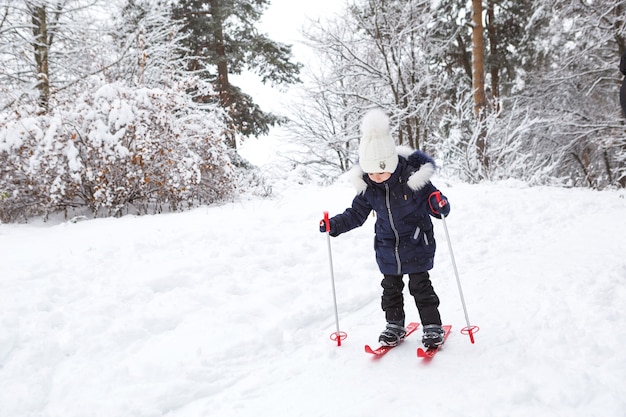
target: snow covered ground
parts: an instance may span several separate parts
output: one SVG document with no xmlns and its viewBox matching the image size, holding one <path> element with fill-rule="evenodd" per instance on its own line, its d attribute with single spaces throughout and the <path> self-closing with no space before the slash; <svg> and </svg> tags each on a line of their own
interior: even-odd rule
<svg viewBox="0 0 626 417">
<path fill-rule="evenodd" d="M 468 185 L 440 178 L 433 180 L 451 200 L 452 210 L 448 225 L 471 322 L 480 326 L 474 346 L 459 332 L 465 321 L 441 221 L 434 221 L 439 245 L 432 279 L 442 301 L 443 321 L 453 325 L 453 332 L 443 350 L 429 364 L 415 357 L 421 331 L 377 362 L 363 352 L 364 344 L 374 344 L 385 323 L 379 304 L 381 289 L 372 249 L 373 219 L 351 233 L 332 239 L 340 328 L 349 335 L 340 348 L 328 338 L 335 329 L 326 237 L 316 229 L 324 209 L 334 215 L 349 205 L 354 193 L 346 181 L 327 188 L 304 185 L 276 191 L 274 199 L 249 199 L 177 214 L 26 225 L 0 225 L 0 417 L 136 417 L 383 416 L 494 417 L 511 416 L 622 417 L 626 412 L 626 205 L 625 192 L 526 187 L 516 183 Z M 407 319 L 417 321 L 417 311 L 406 293 Z"/>
</svg>

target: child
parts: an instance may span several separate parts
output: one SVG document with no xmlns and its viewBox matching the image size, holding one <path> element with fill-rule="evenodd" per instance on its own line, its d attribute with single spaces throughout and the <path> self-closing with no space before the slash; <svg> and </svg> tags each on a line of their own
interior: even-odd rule
<svg viewBox="0 0 626 417">
<path fill-rule="evenodd" d="M 433 266 L 436 245 L 430 215 L 439 218 L 449 215 L 450 207 L 447 200 L 429 181 L 435 170 L 435 163 L 427 154 L 404 147 L 396 147 L 390 132 L 389 119 L 381 109 L 372 109 L 363 117 L 361 129 L 362 136 L 359 148 L 359 164 L 352 169 L 354 184 L 358 191 L 350 208 L 330 219 L 330 235 L 335 237 L 362 225 L 372 210 L 376 212 L 375 236 L 374 245 L 378 266 L 384 277 L 381 283 L 383 289 L 381 305 L 387 321 L 386 329 L 380 334 L 379 341 L 382 345 L 396 346 L 406 336 L 403 291 L 403 274 L 409 274 L 408 286 L 410 294 L 414 297 L 423 327 L 422 342 L 427 349 L 443 345 L 443 328 L 438 308 L 439 299 L 432 286 L 428 272 Z M 320 224 L 320 232 L 326 232 L 326 225 L 323 220 Z"/>
</svg>

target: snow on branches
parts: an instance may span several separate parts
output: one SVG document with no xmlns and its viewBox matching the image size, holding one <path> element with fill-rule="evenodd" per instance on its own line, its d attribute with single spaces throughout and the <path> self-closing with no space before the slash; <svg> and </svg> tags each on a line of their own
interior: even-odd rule
<svg viewBox="0 0 626 417">
<path fill-rule="evenodd" d="M 189 79 L 168 90 L 156 88 L 131 88 L 122 82 L 106 84 L 94 77 L 91 87 L 73 101 L 58 106 L 50 114 L 40 115 L 21 108 L 17 112 L 0 114 L 0 220 L 7 222 L 60 210 L 85 207 L 95 215 L 121 215 L 124 211 L 145 212 L 149 210 L 176 209 L 221 200 L 231 193 L 233 171 L 224 139 L 226 127 L 225 117 L 219 106 L 194 104 L 187 92 L 194 87 Z"/>
</svg>

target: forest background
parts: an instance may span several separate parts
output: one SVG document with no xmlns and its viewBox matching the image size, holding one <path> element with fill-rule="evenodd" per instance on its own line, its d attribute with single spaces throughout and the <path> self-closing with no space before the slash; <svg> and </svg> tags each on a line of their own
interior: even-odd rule
<svg viewBox="0 0 626 417">
<path fill-rule="evenodd" d="M 367 108 L 381 107 L 390 114 L 397 142 L 435 155 L 447 175 L 468 182 L 514 178 L 532 184 L 601 188 L 626 186 L 626 140 L 624 118 L 619 105 L 620 57 L 626 50 L 626 1 L 592 0 L 567 1 L 541 0 L 353 0 L 342 3 L 337 12 L 322 19 L 309 21 L 301 30 L 314 59 L 304 64 L 295 61 L 290 45 L 271 40 L 257 25 L 270 2 L 266 0 L 189 1 L 102 0 L 0 1 L 0 222 L 24 221 L 35 215 L 86 210 L 96 217 L 175 210 L 221 201 L 242 192 L 271 194 L 270 180 L 238 154 L 239 147 L 280 125 L 293 146 L 281 171 L 297 170 L 300 177 L 327 184 L 357 163 L 360 118 Z M 253 92 L 245 92 L 232 80 L 251 72 L 263 83 L 289 92 L 288 113 L 275 114 L 260 107 Z"/>
</svg>

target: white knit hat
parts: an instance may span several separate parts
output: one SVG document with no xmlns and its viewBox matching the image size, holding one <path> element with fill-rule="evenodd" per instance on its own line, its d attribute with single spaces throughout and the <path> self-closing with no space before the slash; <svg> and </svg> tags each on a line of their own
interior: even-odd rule
<svg viewBox="0 0 626 417">
<path fill-rule="evenodd" d="M 363 118 L 361 126 L 361 131 L 362 135 L 359 148 L 359 163 L 364 172 L 369 173 L 394 172 L 398 164 L 398 158 L 395 143 L 390 133 L 389 119 L 385 113 L 380 109 L 376 108 L 368 111 Z"/>
</svg>

